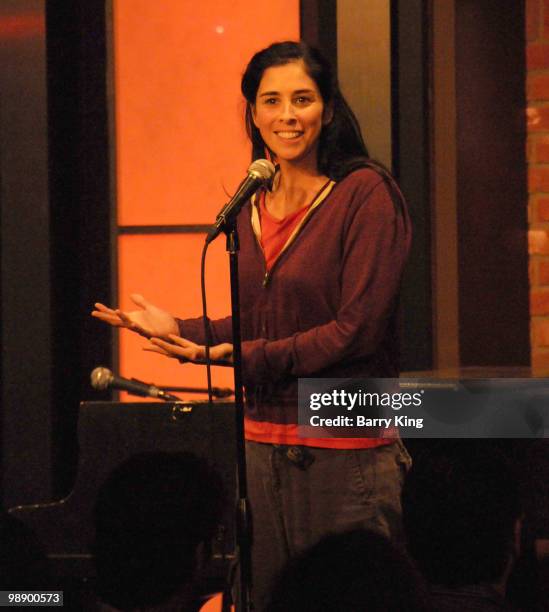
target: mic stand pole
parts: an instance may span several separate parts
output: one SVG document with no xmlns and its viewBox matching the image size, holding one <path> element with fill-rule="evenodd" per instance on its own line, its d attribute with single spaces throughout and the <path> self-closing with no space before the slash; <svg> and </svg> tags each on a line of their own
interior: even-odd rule
<svg viewBox="0 0 549 612">
<path fill-rule="evenodd" d="M 233 342 L 234 387 L 235 403 L 236 434 L 237 488 L 236 529 L 239 565 L 239 600 L 236 608 L 238 612 L 247 612 L 252 609 L 250 595 L 251 573 L 251 545 L 249 511 L 249 505 L 247 497 L 247 486 L 246 463 L 244 435 L 244 405 L 242 375 L 242 362 L 240 316 L 238 264 L 239 241 L 236 227 L 235 218 L 226 222 L 224 230 L 227 236 L 226 249 L 229 254 L 230 268 L 231 306 Z"/>
</svg>

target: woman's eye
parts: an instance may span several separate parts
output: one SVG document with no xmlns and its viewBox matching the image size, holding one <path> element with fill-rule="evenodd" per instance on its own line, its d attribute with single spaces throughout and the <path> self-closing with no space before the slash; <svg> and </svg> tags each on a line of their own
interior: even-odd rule
<svg viewBox="0 0 549 612">
<path fill-rule="evenodd" d="M 310 103 L 311 102 L 310 98 L 304 96 L 300 96 L 295 99 L 295 103 L 299 105 L 305 105 Z"/>
<path fill-rule="evenodd" d="M 275 98 L 266 98 L 265 100 L 264 98 L 264 103 L 270 105 L 276 104 L 277 103 L 277 99 Z"/>
</svg>

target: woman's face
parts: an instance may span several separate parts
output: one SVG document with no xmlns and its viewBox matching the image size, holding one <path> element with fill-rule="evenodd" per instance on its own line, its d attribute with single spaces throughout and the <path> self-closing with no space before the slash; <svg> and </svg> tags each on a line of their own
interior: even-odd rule
<svg viewBox="0 0 549 612">
<path fill-rule="evenodd" d="M 261 79 L 252 113 L 254 122 L 267 146 L 274 152 L 279 163 L 286 162 L 304 164 L 317 168 L 317 153 L 320 134 L 323 126 L 327 122 L 324 104 L 316 83 L 306 72 L 303 62 L 299 60 L 287 64 L 266 69 Z"/>
</svg>

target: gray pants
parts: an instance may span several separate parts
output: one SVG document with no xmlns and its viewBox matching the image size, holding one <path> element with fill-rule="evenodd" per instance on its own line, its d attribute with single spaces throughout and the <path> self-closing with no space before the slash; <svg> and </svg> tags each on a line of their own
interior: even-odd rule
<svg viewBox="0 0 549 612">
<path fill-rule="evenodd" d="M 361 527 L 383 533 L 399 546 L 403 545 L 400 494 L 404 477 L 411 464 L 411 459 L 401 441 L 371 449 L 347 450 L 298 447 L 298 456 L 288 455 L 288 447 L 250 442 L 246 443 L 248 483 L 252 528 L 252 593 L 256 611 L 262 610 L 265 606 L 272 581 L 289 558 L 312 545 L 326 534 Z M 299 448 L 305 454 L 299 458 Z"/>
</svg>

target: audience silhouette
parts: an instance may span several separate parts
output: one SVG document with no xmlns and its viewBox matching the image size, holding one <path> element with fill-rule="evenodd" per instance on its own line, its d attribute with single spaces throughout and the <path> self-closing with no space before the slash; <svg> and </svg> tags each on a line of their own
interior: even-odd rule
<svg viewBox="0 0 549 612">
<path fill-rule="evenodd" d="M 97 571 L 97 592 L 102 601 L 118 610 L 179 610 L 194 611 L 200 607 L 200 598 L 196 590 L 197 571 L 208 556 L 207 549 L 221 516 L 224 498 L 221 479 L 204 461 L 189 453 L 172 453 L 152 452 L 135 455 L 116 468 L 99 490 L 95 507 L 96 537 L 94 547 Z"/>
<path fill-rule="evenodd" d="M 430 585 L 435 609 L 442 612 L 471 610 L 480 611 L 512 609 L 505 599 L 506 585 L 520 546 L 521 510 L 518 481 L 509 463 L 485 441 L 459 440 L 437 444 L 419 456 L 407 476 L 402 495 L 404 525 L 410 553 Z"/>
<path fill-rule="evenodd" d="M 267 612 L 384 612 L 392 611 L 410 612 L 431 611 L 429 596 L 422 579 L 405 556 L 392 545 L 390 541 L 380 534 L 360 529 L 327 536 L 312 547 L 288 563 L 275 583 Z"/>
</svg>

